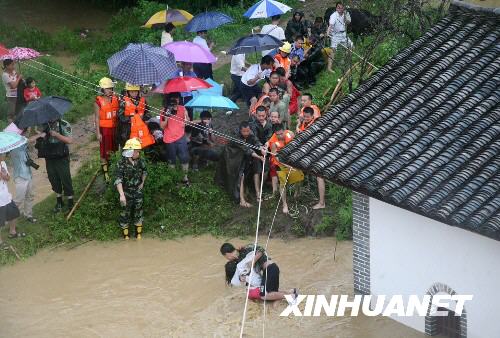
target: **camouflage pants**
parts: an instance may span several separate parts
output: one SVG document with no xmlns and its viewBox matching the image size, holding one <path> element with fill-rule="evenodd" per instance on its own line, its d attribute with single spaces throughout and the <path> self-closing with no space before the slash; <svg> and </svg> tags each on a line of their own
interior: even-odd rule
<svg viewBox="0 0 500 338">
<path fill-rule="evenodd" d="M 125 228 L 132 225 L 138 225 L 143 223 L 143 202 L 144 198 L 142 190 L 138 191 L 124 191 L 126 199 L 126 206 L 122 206 L 119 219 L 120 227 Z"/>
</svg>

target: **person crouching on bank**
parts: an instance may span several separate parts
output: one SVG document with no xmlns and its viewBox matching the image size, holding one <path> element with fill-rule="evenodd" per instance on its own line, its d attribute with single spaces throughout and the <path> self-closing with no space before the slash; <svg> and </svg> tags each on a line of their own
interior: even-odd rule
<svg viewBox="0 0 500 338">
<path fill-rule="evenodd" d="M 129 240 L 129 226 L 135 225 L 135 235 L 138 240 L 141 239 L 143 220 L 143 202 L 144 198 L 143 189 L 147 173 L 146 165 L 144 159 L 140 157 L 141 143 L 136 137 L 128 140 L 123 148 L 122 157 L 117 165 L 115 184 L 119 193 L 121 208 L 119 220 L 119 224 L 122 230 L 124 239 Z"/>
</svg>

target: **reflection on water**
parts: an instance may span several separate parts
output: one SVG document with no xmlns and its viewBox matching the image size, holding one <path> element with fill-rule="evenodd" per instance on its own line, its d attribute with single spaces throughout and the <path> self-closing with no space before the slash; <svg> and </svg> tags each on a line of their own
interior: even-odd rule
<svg viewBox="0 0 500 338">
<path fill-rule="evenodd" d="M 111 11 L 103 9 L 86 1 L 69 1 L 47 0 L 1 0 L 0 3 L 0 20 L 10 25 L 25 25 L 37 28 L 50 33 L 57 31 L 65 27 L 71 30 L 86 28 L 92 30 L 101 29 L 106 27 L 112 14 Z"/>
<path fill-rule="evenodd" d="M 244 302 L 244 289 L 225 287 L 223 277 L 224 258 L 217 252 L 222 240 L 206 236 L 196 238 L 187 238 L 177 241 L 161 241 L 148 239 L 138 242 L 89 243 L 71 250 L 63 249 L 47 250 L 26 261 L 0 269 L 0 328 L 3 337 L 196 337 L 238 337 Z M 291 241 L 271 240 L 269 251 L 281 269 L 281 288 L 298 287 L 303 294 L 327 294 L 352 293 L 352 242 L 338 242 L 335 263 L 333 257 L 335 239 L 300 239 Z M 278 317 L 286 305 L 282 301 L 268 306 L 265 328 L 267 337 L 401 337 L 408 338 L 425 336 L 386 318 Z M 249 302 L 245 334 L 249 337 L 262 336 L 263 309 L 261 303 Z M 245 244 L 240 240 L 234 240 L 235 244 Z"/>
</svg>

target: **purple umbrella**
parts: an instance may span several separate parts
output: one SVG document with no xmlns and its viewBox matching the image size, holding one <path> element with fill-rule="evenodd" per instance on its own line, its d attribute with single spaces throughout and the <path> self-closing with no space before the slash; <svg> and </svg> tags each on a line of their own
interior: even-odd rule
<svg viewBox="0 0 500 338">
<path fill-rule="evenodd" d="M 216 57 L 209 51 L 197 44 L 191 42 L 183 41 L 173 42 L 167 44 L 161 47 L 173 53 L 177 62 L 203 63 L 216 63 Z"/>
<path fill-rule="evenodd" d="M 25 60 L 32 59 L 40 56 L 41 54 L 37 51 L 33 49 L 21 47 L 15 47 L 9 50 L 9 54 L 1 56 L 0 59 Z"/>
</svg>

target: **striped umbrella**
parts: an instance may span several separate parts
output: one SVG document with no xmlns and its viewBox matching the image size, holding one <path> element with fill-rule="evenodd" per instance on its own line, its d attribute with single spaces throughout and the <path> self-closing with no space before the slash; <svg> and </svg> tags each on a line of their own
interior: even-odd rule
<svg viewBox="0 0 500 338">
<path fill-rule="evenodd" d="M 145 43 L 139 44 L 131 43 L 125 49 L 114 54 L 107 61 L 111 76 L 126 82 L 140 85 L 160 83 L 172 78 L 177 77 L 177 68 L 174 54 L 164 48 L 158 47 Z"/>
<path fill-rule="evenodd" d="M 243 15 L 244 16 L 250 19 L 267 18 L 277 15 L 281 15 L 291 10 L 292 8 L 284 4 L 277 1 L 271 0 L 261 0 L 246 11 Z"/>
</svg>

